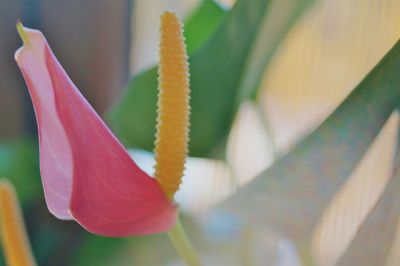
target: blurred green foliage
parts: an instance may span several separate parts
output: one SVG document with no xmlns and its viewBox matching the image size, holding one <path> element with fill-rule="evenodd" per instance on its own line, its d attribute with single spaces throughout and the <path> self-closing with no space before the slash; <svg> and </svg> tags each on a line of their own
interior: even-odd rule
<svg viewBox="0 0 400 266">
<path fill-rule="evenodd" d="M 287 6 L 278 17 L 274 12 L 274 8 L 279 8 L 281 1 L 252 0 L 254 1 L 239 0 L 218 25 L 215 30 L 208 30 L 209 37 L 202 30 L 198 38 L 207 39 L 202 46 L 190 54 L 191 90 L 191 120 L 190 143 L 190 155 L 207 157 L 221 154 L 221 147 L 226 139 L 240 101 L 256 93 L 260 80 L 268 61 L 288 30 L 305 8 L 312 1 L 304 0 L 284 1 Z M 157 93 L 157 71 L 155 67 L 134 77 L 130 82 L 120 102 L 114 106 L 108 117 L 112 128 L 125 144 L 130 147 L 138 147 L 143 149 L 152 150 L 154 141 L 155 129 Z M 202 25 L 209 25 L 209 16 L 196 13 L 186 26 L 185 31 L 188 37 L 197 34 L 196 29 L 202 28 Z M 216 9 L 205 0 L 202 6 L 197 11 L 208 15 L 208 8 Z M 219 12 L 210 12 L 217 17 L 212 20 L 218 22 L 223 14 Z M 197 46 L 190 42 L 197 40 L 193 38 L 187 38 L 188 47 Z M 268 20 L 269 16 L 277 17 L 277 21 Z M 269 23 L 274 23 L 272 29 Z"/>
<path fill-rule="evenodd" d="M 31 202 L 36 200 L 38 196 L 40 196 L 42 192 L 40 179 L 39 166 L 39 156 L 37 143 L 32 139 L 17 139 L 15 140 L 11 140 L 7 142 L 0 143 L 0 177 L 9 179 L 16 188 L 20 200 L 23 204 Z"/>
<path fill-rule="evenodd" d="M 227 12 L 219 5 L 215 1 L 211 0 L 204 0 L 193 12 L 184 22 L 184 36 L 188 54 L 191 54 L 204 45 L 204 44 L 214 32 L 221 22 Z"/>
</svg>

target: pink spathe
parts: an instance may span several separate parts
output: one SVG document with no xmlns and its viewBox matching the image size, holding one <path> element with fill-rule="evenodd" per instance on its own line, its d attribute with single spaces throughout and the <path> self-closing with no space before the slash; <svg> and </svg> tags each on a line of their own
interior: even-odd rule
<svg viewBox="0 0 400 266">
<path fill-rule="evenodd" d="M 177 208 L 164 194 L 156 180 L 141 170 L 131 158 L 125 149 L 112 133 L 74 85 L 56 59 L 42 33 L 36 30 L 25 28 L 26 40 L 24 46 L 16 52 L 15 58 L 22 72 L 30 93 L 35 110 L 39 133 L 41 175 L 47 204 L 50 212 L 60 219 L 74 219 L 90 232 L 107 236 L 123 236 L 148 234 L 164 232 L 176 224 Z"/>
</svg>

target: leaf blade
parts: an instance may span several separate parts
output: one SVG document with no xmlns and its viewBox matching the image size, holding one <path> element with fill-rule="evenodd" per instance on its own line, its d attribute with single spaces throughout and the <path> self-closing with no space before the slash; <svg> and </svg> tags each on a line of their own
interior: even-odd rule
<svg viewBox="0 0 400 266">
<path fill-rule="evenodd" d="M 303 239 L 309 237 L 324 208 L 352 171 L 378 133 L 389 116 L 396 107 L 400 97 L 400 79 L 398 75 L 400 71 L 400 41 L 396 44 L 381 61 L 324 123 L 305 139 L 292 151 L 243 188 L 226 203 L 225 207 L 245 217 L 263 221 L 267 220 L 285 231 L 295 239 Z M 260 212 L 254 213 L 253 209 L 266 210 L 272 210 L 275 212 Z M 304 217 L 313 222 L 305 223 L 298 222 L 298 219 L 304 219 Z M 336 166 L 340 166 L 340 171 L 331 171 Z"/>
</svg>

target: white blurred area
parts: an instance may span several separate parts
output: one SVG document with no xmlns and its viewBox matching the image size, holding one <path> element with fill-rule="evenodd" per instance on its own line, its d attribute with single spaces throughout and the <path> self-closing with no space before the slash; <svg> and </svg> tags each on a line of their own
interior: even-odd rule
<svg viewBox="0 0 400 266">
<path fill-rule="evenodd" d="M 242 185 L 250 181 L 268 167 L 274 161 L 274 149 L 272 140 L 260 115 L 260 109 L 256 104 L 249 102 L 243 102 L 236 117 L 229 138 L 227 148 L 227 161 L 231 168 L 235 179 L 238 185 Z"/>
<path fill-rule="evenodd" d="M 237 189 L 237 187 L 248 182 L 263 170 L 267 168 L 273 159 L 271 144 L 266 137 L 266 132 L 263 127 L 254 105 L 246 101 L 241 107 L 228 142 L 228 147 L 227 162 L 209 159 L 188 157 L 185 167 L 186 167 L 181 186 L 175 197 L 181 208 L 188 212 L 200 214 L 205 212 L 211 207 L 222 200 L 226 198 Z M 130 151 L 131 155 L 141 168 L 150 175 L 154 175 L 154 169 L 155 161 L 153 153 L 136 149 Z"/>
<path fill-rule="evenodd" d="M 203 213 L 211 206 L 229 196 L 239 186 L 249 181 L 270 166 L 277 154 L 284 154 L 292 148 L 306 135 L 318 126 L 343 100 L 390 48 L 400 36 L 400 0 L 321 0 L 312 8 L 290 32 L 272 61 L 263 79 L 262 90 L 257 103 L 246 102 L 242 104 L 229 137 L 226 162 L 214 160 L 195 158 L 188 159 L 181 189 L 176 195 L 176 200 L 186 212 Z M 312 246 L 310 253 L 318 265 L 327 266 L 334 265 L 349 245 L 359 226 L 376 202 L 385 187 L 393 169 L 393 155 L 395 151 L 399 122 L 398 115 L 392 116 L 379 136 L 336 197 L 327 208 L 314 234 L 310 239 Z M 150 1 L 135 1 L 134 14 L 132 24 L 132 43 L 131 66 L 132 73 L 136 73 L 156 63 L 158 51 L 158 17 L 165 9 L 175 11 L 182 19 L 197 4 L 198 0 L 182 1 L 174 0 L 168 1 L 152 0 Z M 154 159 L 152 154 L 141 151 L 134 151 L 133 156 L 139 164 L 153 174 Z M 387 264 L 388 266 L 400 265 L 400 232 L 395 239 Z M 229 7 L 232 1 L 225 1 Z M 300 265 L 296 262 L 286 265 Z"/>
<path fill-rule="evenodd" d="M 145 69 L 154 65 L 158 60 L 158 56 L 159 20 L 160 14 L 166 10 L 174 11 L 181 19 L 186 15 L 198 4 L 199 0 L 147 0 L 145 1 L 134 1 L 132 20 L 131 27 L 132 32 L 131 33 L 132 37 L 130 63 L 131 73 L 135 74 Z"/>
<path fill-rule="evenodd" d="M 135 74 L 145 69 L 154 65 L 158 60 L 159 17 L 161 13 L 167 10 L 175 12 L 182 20 L 187 15 L 202 1 L 200 0 L 141 0 L 139 1 L 134 1 L 132 21 L 131 24 L 131 33 L 132 37 L 131 48 L 130 65 L 131 73 Z M 228 8 L 233 4 L 234 0 L 220 0 L 219 3 Z"/>
<path fill-rule="evenodd" d="M 179 191 L 175 195 L 175 199 L 183 211 L 195 213 L 202 213 L 215 203 L 227 197 L 235 187 L 235 184 L 232 179 L 230 170 L 224 162 L 222 161 L 191 157 L 186 160 L 185 171 Z M 155 161 L 153 153 L 141 150 L 135 149 L 130 151 L 130 153 L 136 163 L 147 173 L 152 176 L 154 175 L 154 171 Z"/>
</svg>

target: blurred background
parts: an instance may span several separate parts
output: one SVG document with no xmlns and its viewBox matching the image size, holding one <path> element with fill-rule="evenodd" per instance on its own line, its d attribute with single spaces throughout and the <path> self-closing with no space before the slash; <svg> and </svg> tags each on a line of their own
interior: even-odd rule
<svg viewBox="0 0 400 266">
<path fill-rule="evenodd" d="M 270 56 L 267 67 L 260 67 L 261 77 L 256 96 L 251 100 L 241 100 L 237 112 L 232 115 L 233 124 L 223 142 L 224 156 L 209 155 L 189 159 L 185 179 L 177 198 L 185 212 L 190 234 L 210 265 L 300 265 L 312 257 L 317 265 L 335 265 L 351 244 L 361 225 L 377 202 L 392 174 L 398 136 L 398 117 L 394 113 L 346 182 L 323 212 L 311 237 L 303 242 L 311 246 L 311 252 L 303 252 L 302 245 L 283 229 L 266 223 L 260 228 L 252 229 L 226 212 L 210 213 L 210 207 L 229 196 L 240 186 L 247 183 L 287 152 L 325 120 L 378 62 L 400 37 L 400 0 L 316 0 L 310 1 L 296 13 Z M 118 105 L 130 78 L 157 64 L 158 25 L 159 15 L 165 10 L 172 10 L 185 21 L 191 19 L 196 12 L 213 21 L 208 27 L 217 30 L 236 1 L 188 0 L 71 0 L 0 0 L 0 176 L 10 179 L 15 186 L 22 206 L 33 251 L 39 265 L 181 265 L 166 237 L 162 235 L 124 239 L 110 239 L 89 234 L 75 223 L 56 220 L 46 209 L 40 181 L 36 136 L 36 123 L 29 95 L 13 57 L 15 50 L 22 44 L 14 27 L 19 18 L 25 26 L 40 29 L 70 77 L 99 114 L 106 116 L 110 109 Z M 274 31 L 280 25 L 275 18 L 284 16 L 299 0 L 274 1 L 266 23 L 271 26 L 260 27 L 267 36 L 265 43 L 259 42 L 261 49 L 274 45 L 268 41 L 276 35 Z M 400 265 L 400 233 L 387 240 L 389 250 L 385 265 Z M 152 154 L 135 148 L 133 155 L 143 167 L 152 170 Z M 196 27 L 201 29 L 203 25 L 196 25 L 187 34 L 196 35 Z M 242 36 L 236 36 L 238 43 Z M 222 62 L 208 62 L 216 65 Z M 205 79 L 204 88 L 209 85 Z M 239 253 L 242 259 L 235 259 Z M 5 265 L 1 258 L 0 265 Z"/>
</svg>

